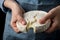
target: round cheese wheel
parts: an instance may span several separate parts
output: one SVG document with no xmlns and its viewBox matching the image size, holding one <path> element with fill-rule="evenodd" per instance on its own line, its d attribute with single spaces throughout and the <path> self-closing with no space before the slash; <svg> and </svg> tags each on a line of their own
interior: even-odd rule
<svg viewBox="0 0 60 40">
<path fill-rule="evenodd" d="M 48 29 L 50 25 L 51 21 L 49 20 L 47 20 L 44 24 L 40 24 L 39 21 L 39 20 L 47 14 L 47 12 L 43 11 L 39 11 L 35 10 L 37 11 L 31 11 L 24 13 L 24 18 L 27 23 L 26 25 L 22 25 L 21 23 L 17 21 L 16 23 L 17 27 L 20 31 L 25 33 L 31 28 L 33 28 L 33 30 L 35 33 L 38 32 L 42 32 Z"/>
</svg>

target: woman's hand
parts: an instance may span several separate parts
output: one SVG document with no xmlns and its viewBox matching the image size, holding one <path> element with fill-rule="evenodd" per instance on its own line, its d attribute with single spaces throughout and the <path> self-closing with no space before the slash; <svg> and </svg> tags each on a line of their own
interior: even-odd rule
<svg viewBox="0 0 60 40">
<path fill-rule="evenodd" d="M 25 21 L 23 18 L 23 13 L 25 12 L 18 3 L 15 2 L 15 0 L 5 0 L 4 5 L 6 7 L 10 9 L 11 9 L 12 13 L 11 24 L 12 29 L 13 28 L 15 32 L 19 32 L 18 27 L 17 29 L 16 22 L 18 21 L 24 25 L 25 25 L 26 22 Z"/>
<path fill-rule="evenodd" d="M 25 20 L 23 19 L 23 15 L 24 11 L 17 7 L 16 9 L 12 10 L 12 15 L 11 22 L 11 26 L 14 30 L 15 32 L 19 32 L 18 27 L 17 29 L 16 22 L 18 21 L 24 25 L 25 25 Z"/>
<path fill-rule="evenodd" d="M 56 30 L 56 29 L 60 29 L 60 6 L 58 6 L 54 8 L 49 11 L 47 15 L 40 20 L 40 23 L 44 24 L 42 23 L 44 23 L 49 19 L 51 19 L 52 23 L 49 29 L 48 28 L 46 32 L 50 33 Z"/>
</svg>

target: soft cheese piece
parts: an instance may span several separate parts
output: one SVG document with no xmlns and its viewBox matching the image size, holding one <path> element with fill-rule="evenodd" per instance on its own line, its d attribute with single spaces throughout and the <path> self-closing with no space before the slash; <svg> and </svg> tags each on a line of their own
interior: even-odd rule
<svg viewBox="0 0 60 40">
<path fill-rule="evenodd" d="M 25 25 L 20 24 L 22 23 L 16 22 L 17 27 L 20 31 L 25 33 L 26 32 L 30 29 L 28 28 L 33 28 L 35 33 L 38 32 L 42 32 L 46 30 L 48 30 L 46 29 L 50 26 L 50 22 L 51 23 L 49 19 L 46 23 L 42 24 L 39 23 L 39 19 L 40 19 L 46 15 L 48 13 L 44 11 L 30 11 L 25 13 L 24 14 L 24 18 L 27 23 L 26 25 Z"/>
</svg>

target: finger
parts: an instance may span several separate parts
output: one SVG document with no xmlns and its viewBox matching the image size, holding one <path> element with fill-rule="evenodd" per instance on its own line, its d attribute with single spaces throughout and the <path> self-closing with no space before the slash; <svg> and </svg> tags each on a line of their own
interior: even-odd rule
<svg viewBox="0 0 60 40">
<path fill-rule="evenodd" d="M 55 12 L 55 8 L 54 8 L 51 10 L 41 19 L 39 21 L 41 24 L 45 23 L 48 19 L 52 18 L 57 14 L 53 13 Z"/>
<path fill-rule="evenodd" d="M 17 17 L 18 21 L 24 25 L 26 24 L 26 22 L 23 18 L 23 17 L 18 15 Z"/>
<path fill-rule="evenodd" d="M 11 23 L 11 27 L 12 27 L 14 31 L 18 33 L 19 31 L 16 25 L 16 21 L 17 21 L 15 17 L 14 20 L 12 18 Z"/>
<path fill-rule="evenodd" d="M 55 23 L 52 23 L 51 27 L 45 32 L 50 33 L 56 30 L 57 28 L 58 22 L 56 21 L 53 22 Z"/>
<path fill-rule="evenodd" d="M 52 13 L 50 13 L 46 15 L 41 19 L 38 21 L 42 24 L 43 24 L 48 20 L 52 18 L 53 14 L 52 16 Z"/>
<path fill-rule="evenodd" d="M 17 27 L 16 24 L 17 23 L 11 23 L 11 26 L 15 32 L 18 32 L 16 33 L 20 32 Z"/>
</svg>

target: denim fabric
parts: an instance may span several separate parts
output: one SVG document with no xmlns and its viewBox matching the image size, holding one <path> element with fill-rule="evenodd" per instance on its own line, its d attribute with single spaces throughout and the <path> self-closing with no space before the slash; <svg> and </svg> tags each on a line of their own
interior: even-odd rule
<svg viewBox="0 0 60 40">
<path fill-rule="evenodd" d="M 0 7 L 3 11 L 3 4 L 4 0 L 0 0 Z"/>
<path fill-rule="evenodd" d="M 11 17 L 12 16 L 10 11 L 8 11 L 6 17 L 5 29 L 4 30 L 3 40 L 55 40 L 56 39 L 57 31 L 54 32 L 50 34 L 44 33 L 38 33 L 34 34 L 33 31 L 34 30 L 31 30 L 26 33 L 19 33 L 19 34 L 13 31 L 13 30 L 10 25 Z M 36 10 L 40 10 L 47 11 L 47 12 L 54 7 L 56 7 L 59 3 L 60 1 L 58 0 L 52 0 L 54 1 L 50 0 L 17 0 L 17 3 L 19 3 L 19 6 L 20 4 L 25 11 Z M 58 31 L 58 33 L 59 33 L 59 32 Z"/>
<path fill-rule="evenodd" d="M 2 5 L 4 0 L 0 0 L 0 8 L 2 8 Z"/>
<path fill-rule="evenodd" d="M 0 0 L 0 7 L 5 14 L 8 10 L 9 12 L 9 9 L 4 6 L 4 0 Z"/>
<path fill-rule="evenodd" d="M 60 4 L 60 0 L 17 0 L 17 1 L 23 8 L 24 9 L 26 10 L 24 11 L 36 10 L 40 10 L 47 11 L 47 12 L 54 7 L 55 7 Z"/>
</svg>

